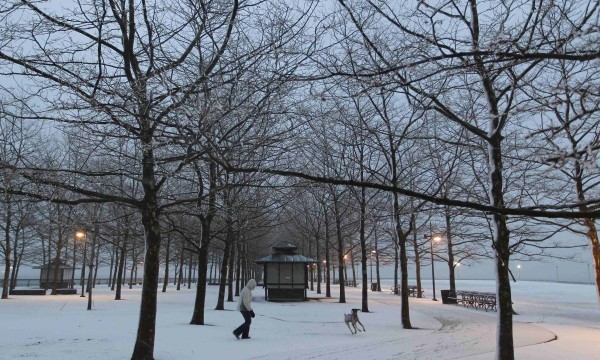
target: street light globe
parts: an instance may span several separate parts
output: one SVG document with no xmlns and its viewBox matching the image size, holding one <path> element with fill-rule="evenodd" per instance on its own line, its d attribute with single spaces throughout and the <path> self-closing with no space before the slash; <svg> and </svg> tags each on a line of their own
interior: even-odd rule
<svg viewBox="0 0 600 360">
<path fill-rule="evenodd" d="M 75 234 L 76 237 L 81 238 L 85 237 L 85 233 L 82 231 L 77 231 Z"/>
<path fill-rule="evenodd" d="M 433 238 L 433 240 L 437 242 L 437 241 L 441 241 L 442 240 L 441 236 L 437 235 L 436 234 Z"/>
<path fill-rule="evenodd" d="M 519 265 L 518 263 L 517 268 L 520 269 L 521 267 L 520 263 Z"/>
<path fill-rule="evenodd" d="M 372 250 L 371 253 L 376 253 L 376 250 Z"/>
</svg>

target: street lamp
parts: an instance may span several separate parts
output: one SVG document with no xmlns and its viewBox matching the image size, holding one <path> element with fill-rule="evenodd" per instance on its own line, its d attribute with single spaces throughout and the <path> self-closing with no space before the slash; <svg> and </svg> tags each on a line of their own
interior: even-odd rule
<svg viewBox="0 0 600 360">
<path fill-rule="evenodd" d="M 74 289 L 74 279 L 76 267 L 76 251 L 78 239 L 80 240 L 84 238 L 85 237 L 85 233 L 83 231 L 79 230 L 75 232 L 74 240 L 73 255 L 73 263 L 71 281 L 71 288 Z"/>
<path fill-rule="evenodd" d="M 519 264 L 517 265 L 518 273 L 518 279 L 520 282 L 520 273 L 521 265 Z"/>
<path fill-rule="evenodd" d="M 433 294 L 433 301 L 438 301 L 435 296 L 435 277 L 434 264 L 433 249 L 433 245 L 434 241 L 437 242 L 441 240 L 442 239 L 440 235 L 431 235 L 431 222 L 430 224 L 430 236 L 431 236 L 430 241 L 430 252 L 431 258 L 432 274 Z M 425 238 L 428 238 L 427 234 L 426 236 L 425 234 Z"/>
<path fill-rule="evenodd" d="M 344 278 L 345 284 L 348 284 L 348 277 L 347 273 L 346 262 L 348 257 L 347 254 L 343 256 L 343 268 Z"/>
<path fill-rule="evenodd" d="M 85 281 L 84 283 L 85 275 L 85 267 L 87 246 L 86 239 L 86 233 L 83 231 L 77 231 L 75 235 L 78 238 L 84 242 L 84 249 L 82 265 L 81 278 L 81 283 L 82 291 L 80 297 L 85 297 Z"/>
<path fill-rule="evenodd" d="M 456 268 L 457 274 L 458 279 L 460 279 L 460 275 L 459 268 L 461 264 L 459 263 L 461 262 L 457 262 L 456 264 Z"/>
<path fill-rule="evenodd" d="M 371 252 L 370 259 L 370 267 L 371 289 L 373 292 L 373 266 L 372 268 L 373 263 L 372 258 L 374 253 L 376 253 L 376 250 L 372 250 Z"/>
</svg>

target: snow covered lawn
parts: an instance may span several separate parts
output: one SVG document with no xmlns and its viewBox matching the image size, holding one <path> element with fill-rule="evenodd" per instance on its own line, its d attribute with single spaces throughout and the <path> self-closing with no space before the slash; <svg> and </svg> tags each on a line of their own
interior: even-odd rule
<svg viewBox="0 0 600 360">
<path fill-rule="evenodd" d="M 215 311 L 217 286 L 208 286 L 206 326 L 189 326 L 195 293 L 195 289 L 177 291 L 172 287 L 165 293 L 159 293 L 155 354 L 157 360 L 219 359 L 492 359 L 495 349 L 496 313 L 433 302 L 430 298 L 431 289 L 427 289 L 428 299 L 410 298 L 411 321 L 416 330 L 402 330 L 400 318 L 400 298 L 385 291 L 378 293 L 369 292 L 370 313 L 358 313 L 367 331 L 352 335 L 343 322 L 343 315 L 353 307 L 360 308 L 360 290 L 346 287 L 347 303 L 339 304 L 337 298 L 328 299 L 309 290 L 312 301 L 301 303 L 274 303 L 265 301 L 263 289 L 254 290 L 254 308 L 257 315 L 253 322 L 249 340 L 237 340 L 230 332 L 244 320 L 235 310 L 235 303 L 226 303 L 227 311 Z M 53 296 L 14 296 L 0 302 L 0 359 L 36 358 L 52 360 L 65 359 L 128 359 L 132 352 L 137 326 L 141 286 L 123 291 L 124 301 L 113 301 L 114 295 L 103 285 L 94 290 L 94 311 L 86 311 L 87 299 L 75 295 Z M 515 340 L 517 359 L 600 359 L 600 312 L 593 286 L 529 282 L 519 282 L 513 285 L 514 306 L 519 315 L 515 317 Z M 461 280 L 457 284 L 458 289 L 493 291 L 494 282 Z M 333 294 L 337 296 L 337 287 L 332 287 Z"/>
</svg>

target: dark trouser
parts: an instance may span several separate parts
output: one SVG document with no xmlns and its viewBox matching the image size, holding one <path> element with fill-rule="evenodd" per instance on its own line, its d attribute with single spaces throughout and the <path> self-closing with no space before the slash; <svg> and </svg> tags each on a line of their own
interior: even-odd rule
<svg viewBox="0 0 600 360">
<path fill-rule="evenodd" d="M 241 334 L 243 339 L 244 338 L 248 338 L 249 337 L 249 333 L 251 322 L 251 312 L 249 311 L 241 311 L 242 316 L 243 315 L 245 322 L 237 328 L 234 330 L 234 334 L 239 336 Z"/>
</svg>

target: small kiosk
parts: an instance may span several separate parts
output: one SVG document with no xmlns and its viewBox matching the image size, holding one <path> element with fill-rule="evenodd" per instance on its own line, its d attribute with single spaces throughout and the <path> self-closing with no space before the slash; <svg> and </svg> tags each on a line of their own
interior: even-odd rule
<svg viewBox="0 0 600 360">
<path fill-rule="evenodd" d="M 263 265 L 263 280 L 265 291 L 265 299 L 268 301 L 304 301 L 308 298 L 306 291 L 308 287 L 308 270 L 307 265 L 315 263 L 315 260 L 296 254 L 297 248 L 295 245 L 285 242 L 273 246 L 273 254 L 256 260 L 255 263 Z"/>
<path fill-rule="evenodd" d="M 40 269 L 40 288 L 52 288 L 54 284 L 54 279 L 55 269 L 58 265 L 58 284 L 57 288 L 62 289 L 68 288 L 72 288 L 73 284 L 72 285 L 73 267 L 67 264 L 61 259 L 55 260 L 49 263 L 39 266 L 33 268 L 36 269 Z"/>
</svg>

